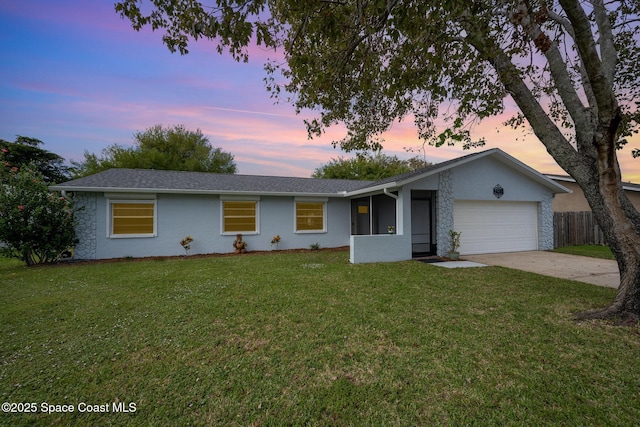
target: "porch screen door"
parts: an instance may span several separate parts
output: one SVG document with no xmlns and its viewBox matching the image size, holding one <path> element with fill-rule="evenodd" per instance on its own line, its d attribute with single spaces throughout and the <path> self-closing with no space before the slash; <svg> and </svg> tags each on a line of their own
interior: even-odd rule
<svg viewBox="0 0 640 427">
<path fill-rule="evenodd" d="M 432 200 L 430 192 L 422 191 L 412 191 L 411 208 L 411 221 L 412 251 L 413 254 L 427 254 L 431 253 L 432 249 L 431 222 L 431 212 L 432 208 L 431 201 Z"/>
<path fill-rule="evenodd" d="M 371 234 L 370 219 L 370 197 L 356 199 L 352 199 L 351 210 L 352 223 L 351 232 L 354 235 L 367 235 Z"/>
</svg>

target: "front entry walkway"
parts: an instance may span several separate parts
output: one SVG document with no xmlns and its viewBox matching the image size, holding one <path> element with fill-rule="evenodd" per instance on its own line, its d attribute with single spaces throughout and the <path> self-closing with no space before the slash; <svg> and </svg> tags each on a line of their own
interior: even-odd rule
<svg viewBox="0 0 640 427">
<path fill-rule="evenodd" d="M 618 268 L 616 261 L 544 251 L 528 251 L 526 252 L 518 252 L 461 256 L 465 260 L 490 265 L 501 266 L 540 274 L 555 277 L 578 281 L 606 287 L 617 288 L 620 280 Z"/>
</svg>

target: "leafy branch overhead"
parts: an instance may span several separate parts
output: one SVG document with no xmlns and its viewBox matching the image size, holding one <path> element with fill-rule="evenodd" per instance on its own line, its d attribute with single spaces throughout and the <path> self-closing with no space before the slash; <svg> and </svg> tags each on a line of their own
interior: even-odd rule
<svg viewBox="0 0 640 427">
<path fill-rule="evenodd" d="M 274 96 L 293 103 L 298 111 L 309 109 L 320 111 L 319 117 L 307 123 L 310 136 L 318 135 L 335 123 L 346 123 L 349 133 L 338 143 L 346 150 L 381 149 L 376 137 L 400 118 L 414 119 L 420 137 L 425 142 L 437 145 L 460 142 L 467 148 L 483 144 L 484 140 L 474 140 L 470 131 L 476 121 L 505 112 L 505 100 L 517 95 L 516 85 L 526 88 L 528 102 L 537 103 L 559 129 L 558 135 L 568 144 L 577 145 L 575 108 L 585 107 L 583 100 L 595 98 L 600 89 L 592 87 L 595 82 L 581 57 L 579 39 L 580 31 L 597 32 L 602 26 L 603 36 L 590 42 L 594 47 L 601 43 L 604 56 L 600 62 L 619 104 L 621 126 L 617 133 L 617 148 L 623 147 L 638 130 L 638 75 L 635 62 L 640 55 L 637 40 L 638 2 L 611 2 L 605 7 L 601 1 L 586 2 L 584 14 L 589 20 L 575 27 L 564 7 L 571 12 L 580 3 L 573 1 L 555 2 L 506 0 L 486 2 L 335 1 L 280 2 L 219 0 L 211 3 L 192 0 L 180 2 L 127 0 L 116 3 L 116 11 L 139 31 L 145 27 L 164 31 L 162 39 L 172 52 L 188 53 L 189 44 L 202 38 L 214 41 L 220 53 L 227 51 L 238 61 L 248 61 L 249 47 L 255 44 L 279 51 L 266 65 L 267 86 Z M 607 15 L 612 24 L 603 25 Z"/>
</svg>

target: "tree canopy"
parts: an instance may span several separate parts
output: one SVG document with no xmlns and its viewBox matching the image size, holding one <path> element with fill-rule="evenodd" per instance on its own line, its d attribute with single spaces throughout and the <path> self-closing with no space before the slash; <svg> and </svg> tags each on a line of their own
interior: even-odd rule
<svg viewBox="0 0 640 427">
<path fill-rule="evenodd" d="M 631 133 L 637 133 L 639 84 L 636 62 L 640 52 L 638 46 L 639 1 L 616 1 L 605 4 L 600 0 L 586 1 L 506 0 L 455 2 L 423 2 L 392 0 L 327 1 L 323 0 L 300 2 L 293 0 L 273 3 L 266 0 L 201 2 L 193 0 L 169 7 L 163 0 L 149 0 L 156 7 L 144 14 L 141 0 L 125 0 L 116 3 L 116 11 L 130 20 L 137 31 L 148 24 L 154 29 L 165 28 L 163 41 L 171 51 L 186 54 L 191 39 L 207 38 L 217 43 L 219 52 L 227 51 L 238 60 L 248 60 L 248 46 L 254 43 L 283 51 L 285 62 L 276 59 L 267 64 L 267 87 L 276 97 L 284 97 L 299 110 L 310 109 L 322 112 L 319 118 L 308 123 L 310 135 L 320 134 L 328 125 L 346 123 L 349 132 L 340 143 L 346 150 L 380 148 L 377 136 L 398 119 L 410 117 L 415 120 L 419 137 L 434 145 L 461 142 L 468 148 L 485 142 L 472 139 L 470 125 L 481 119 L 504 112 L 505 98 L 514 97 L 515 84 L 525 84 L 534 105 L 546 105 L 546 110 L 537 113 L 553 118 L 553 125 L 567 129 L 562 139 L 575 144 L 575 115 L 570 111 L 595 93 L 587 73 L 604 72 L 609 92 L 614 91 L 621 109 L 623 126 L 618 134 L 618 146 L 624 145 Z M 603 65 L 599 71 L 587 68 L 580 49 Z M 525 125 L 532 110 L 509 121 L 513 126 Z M 570 99 L 558 92 L 560 84 L 575 92 Z"/>
<path fill-rule="evenodd" d="M 317 178 L 340 179 L 369 180 L 378 180 L 397 175 L 427 166 L 430 164 L 417 156 L 408 160 L 401 160 L 396 156 L 390 156 L 377 152 L 379 153 L 360 153 L 354 158 L 339 158 L 330 160 L 329 162 L 320 166 L 314 170 L 312 177 Z"/>
<path fill-rule="evenodd" d="M 328 126 L 344 123 L 348 133 L 337 143 L 347 150 L 380 149 L 379 136 L 397 120 L 413 118 L 420 140 L 436 145 L 461 143 L 466 149 L 484 143 L 473 136 L 473 125 L 484 118 L 503 114 L 507 102 L 516 104 L 520 112 L 507 121 L 511 126 L 530 128 L 554 159 L 580 185 L 620 267 L 621 283 L 612 306 L 587 316 L 640 318 L 640 215 L 627 198 L 622 187 L 617 152 L 637 132 L 640 119 L 640 75 L 637 64 L 640 53 L 640 0 L 509 0 L 435 1 L 393 0 L 316 1 L 218 0 L 208 3 L 191 0 L 176 3 L 163 0 L 150 0 L 151 8 L 141 8 L 142 0 L 122 0 L 115 5 L 116 11 L 129 20 L 137 31 L 145 26 L 167 30 L 162 40 L 173 51 L 187 52 L 190 40 L 204 37 L 215 42 L 220 52 L 227 50 L 238 60 L 246 60 L 250 43 L 282 49 L 284 60 L 277 58 L 266 64 L 266 85 L 273 95 L 292 103 L 298 111 L 309 109 L 319 112 L 319 117 L 307 122 L 309 136 L 322 134 Z"/>
<path fill-rule="evenodd" d="M 104 149 L 101 156 L 84 151 L 85 160 L 81 162 L 74 162 L 75 175 L 79 177 L 88 175 L 111 168 L 131 168 L 225 173 L 235 173 L 237 169 L 232 155 L 210 145 L 208 138 L 204 136 L 200 130 L 193 131 L 187 130 L 184 126 L 164 127 L 158 124 L 142 132 L 138 131 L 134 134 L 135 146 L 126 146 L 115 144 Z"/>
<path fill-rule="evenodd" d="M 4 164 L 5 168 L 0 168 L 0 172 L 7 175 L 12 167 L 19 169 L 24 166 L 31 165 L 43 176 L 44 181 L 48 184 L 60 183 L 69 179 L 70 175 L 69 167 L 64 164 L 64 160 L 61 156 L 43 149 L 39 146 L 45 144 L 40 140 L 35 138 L 18 135 L 13 143 L 5 140 L 0 139 L 0 150 L 2 150 Z"/>
</svg>

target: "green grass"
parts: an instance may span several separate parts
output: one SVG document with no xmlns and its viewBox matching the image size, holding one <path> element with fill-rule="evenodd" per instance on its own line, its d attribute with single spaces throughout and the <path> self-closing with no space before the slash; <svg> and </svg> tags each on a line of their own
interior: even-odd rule
<svg viewBox="0 0 640 427">
<path fill-rule="evenodd" d="M 576 246 L 569 246 L 555 249 L 554 251 L 557 252 L 575 255 L 585 256 L 597 258 L 608 259 L 616 259 L 608 246 L 596 245 L 578 245 Z"/>
<path fill-rule="evenodd" d="M 575 425 L 614 426 L 635 425 L 640 417 L 639 395 L 640 339 L 637 327 L 620 328 L 604 322 L 575 322 L 572 313 L 610 304 L 615 290 L 496 267 L 450 270 L 414 261 L 387 264 L 349 265 L 347 252 L 315 252 L 26 268 L 12 262 L 0 261 L 0 320 L 4 330 L 0 337 L 0 390 L 2 402 L 48 404 L 106 404 L 135 402 L 136 413 L 78 413 L 41 414 L 0 414 L 0 424 L 53 426 L 116 425 L 216 425 L 225 426 L 338 425 L 432 426 L 437 425 Z"/>
</svg>

